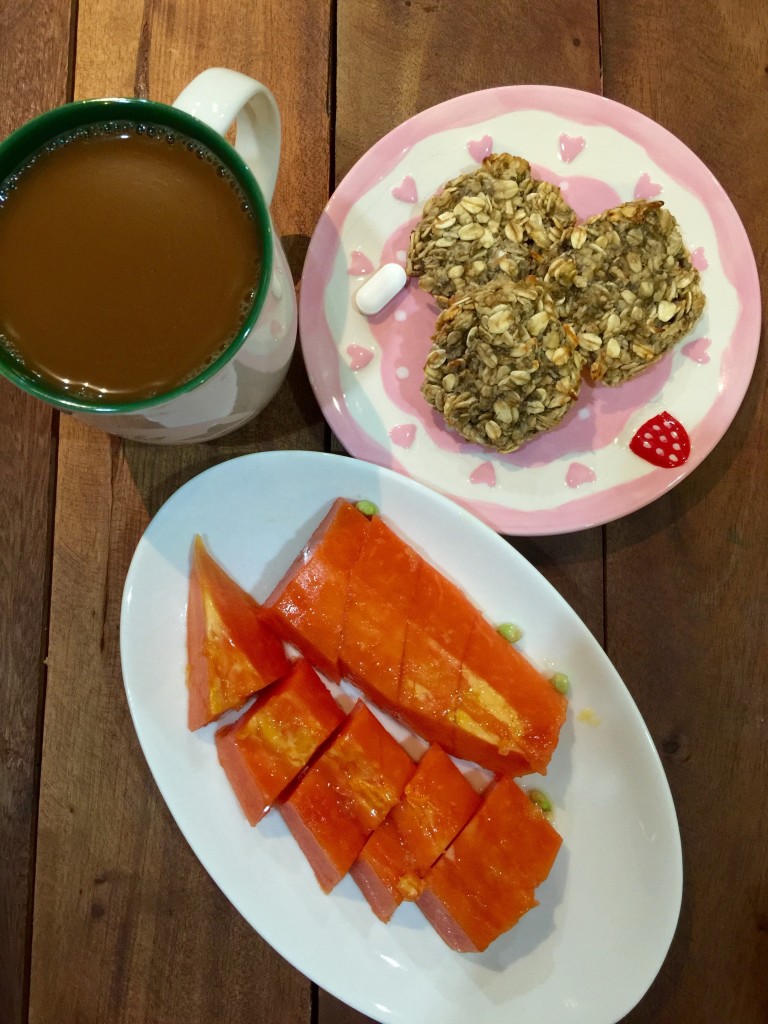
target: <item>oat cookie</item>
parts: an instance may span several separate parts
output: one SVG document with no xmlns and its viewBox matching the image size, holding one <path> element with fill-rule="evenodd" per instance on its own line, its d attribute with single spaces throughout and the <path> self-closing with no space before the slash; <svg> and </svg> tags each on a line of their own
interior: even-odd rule
<svg viewBox="0 0 768 1024">
<path fill-rule="evenodd" d="M 470 441 L 509 453 L 533 436 L 558 424 L 579 392 L 583 359 L 556 315 L 551 296 L 542 283 L 531 277 L 521 282 L 496 283 L 470 293 L 440 314 L 426 365 L 422 393 L 451 427 Z"/>
<path fill-rule="evenodd" d="M 406 266 L 408 276 L 418 276 L 421 287 L 435 296 L 439 304 L 445 307 L 473 288 L 487 284 L 498 277 L 510 281 L 523 279 L 549 258 L 565 234 L 571 232 L 576 216 L 555 185 L 532 178 L 530 164 L 522 158 L 503 153 L 488 156 L 478 170 L 451 179 L 441 191 L 426 202 L 420 222 L 412 232 Z"/>
<path fill-rule="evenodd" d="M 552 289 L 560 317 L 575 331 L 579 347 L 589 363 L 591 378 L 616 386 L 655 362 L 692 328 L 706 305 L 698 271 L 693 266 L 674 217 L 661 202 L 635 201 L 618 206 L 575 226 L 546 270 L 544 280 Z"/>
</svg>

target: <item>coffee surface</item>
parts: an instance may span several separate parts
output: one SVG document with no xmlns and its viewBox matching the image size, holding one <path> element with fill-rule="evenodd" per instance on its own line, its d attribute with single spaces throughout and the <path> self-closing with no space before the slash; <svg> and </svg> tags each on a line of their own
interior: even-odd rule
<svg viewBox="0 0 768 1024">
<path fill-rule="evenodd" d="M 32 373 L 65 394 L 107 404 L 159 395 L 191 378 L 220 354 L 237 334 L 252 303 L 260 272 L 262 249 L 255 217 L 230 172 L 208 150 L 168 129 L 109 125 L 82 131 L 49 147 L 0 188 L 0 333 L 3 343 Z"/>
</svg>

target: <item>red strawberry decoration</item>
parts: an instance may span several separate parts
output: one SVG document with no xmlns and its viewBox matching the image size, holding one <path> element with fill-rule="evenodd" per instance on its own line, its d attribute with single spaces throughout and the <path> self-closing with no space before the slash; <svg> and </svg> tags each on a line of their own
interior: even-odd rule
<svg viewBox="0 0 768 1024">
<path fill-rule="evenodd" d="M 645 422 L 637 431 L 629 443 L 630 450 L 637 455 L 653 465 L 664 468 L 677 468 L 684 464 L 689 457 L 691 448 L 689 435 L 680 422 L 668 412 L 664 411 Z"/>
</svg>

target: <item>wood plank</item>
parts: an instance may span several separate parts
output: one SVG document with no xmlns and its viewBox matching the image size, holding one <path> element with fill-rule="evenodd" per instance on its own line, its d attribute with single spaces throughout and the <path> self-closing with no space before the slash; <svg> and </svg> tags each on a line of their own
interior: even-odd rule
<svg viewBox="0 0 768 1024">
<path fill-rule="evenodd" d="M 768 976 L 765 965 L 768 889 L 768 791 L 762 781 L 768 764 L 765 724 L 768 718 L 765 666 L 768 653 L 768 572 L 765 555 L 768 545 L 768 483 L 762 469 L 768 457 L 768 413 L 762 398 L 767 383 L 764 345 L 746 400 L 720 445 L 684 483 L 652 506 L 607 529 L 607 650 L 636 698 L 660 752 L 675 798 L 684 846 L 685 886 L 680 926 L 661 975 L 627 1022 L 665 1024 L 695 1017 L 752 1024 L 764 1021 L 768 1002 Z M 705 161 L 732 198 L 756 247 L 763 294 L 768 284 L 768 212 L 764 201 L 768 111 L 765 54 L 768 50 L 768 23 L 744 0 L 725 6 L 709 5 L 691 32 L 690 9 L 656 2 L 640 6 L 623 1 L 602 6 L 605 94 L 634 106 L 668 128 Z"/>
<path fill-rule="evenodd" d="M 557 5 L 557 33 L 552 30 L 552 9 L 544 4 L 527 5 L 523 16 L 514 5 L 494 5 L 491 29 L 488 4 L 481 0 L 398 0 L 392 3 L 371 3 L 364 0 L 345 0 L 338 9 L 338 66 L 336 84 L 335 170 L 337 183 L 374 142 L 414 114 L 446 99 L 485 88 L 531 82 L 600 91 L 600 78 L 597 9 L 594 0 L 567 0 Z"/>
<path fill-rule="evenodd" d="M 255 450 L 322 447 L 323 425 L 298 354 L 282 390 L 264 413 L 234 435 L 209 444 L 159 448 L 121 442 L 66 418 L 61 427 L 51 611 L 50 662 L 42 770 L 30 1014 L 36 1022 L 82 1020 L 189 1022 L 310 1021 L 310 984 L 272 952 L 221 895 L 187 847 L 164 805 L 141 754 L 123 694 L 119 662 L 118 633 L 121 591 L 129 562 L 142 530 L 163 501 L 191 476 L 224 459 Z M 272 88 L 284 112 L 283 163 L 273 206 L 276 222 L 291 244 L 297 277 L 306 240 L 327 198 L 328 124 L 325 101 L 329 8 L 323 0 L 287 8 L 281 3 L 192 3 L 79 0 L 76 96 L 140 93 L 168 102 L 205 66 L 226 65 L 259 78 Z M 305 174 L 307 145 L 312 151 L 318 174 Z"/>
<path fill-rule="evenodd" d="M 56 445 L 52 432 L 52 410 L 19 392 L 4 380 L 0 383 L 0 516 L 3 554 L 0 560 L 0 676 L 2 683 L 0 690 L 0 1002 L 9 1024 L 20 1024 L 24 1020 L 29 968 L 30 925 L 33 893 L 38 785 L 38 764 L 44 694 L 50 546 Z M 20 465 L 29 470 L 29 475 L 19 472 Z"/>
<path fill-rule="evenodd" d="M 447 0 L 438 4 L 425 0 L 372 4 L 362 0 L 347 0 L 338 6 L 335 144 L 335 180 L 337 185 L 357 160 L 383 135 L 419 111 L 457 95 L 499 85 L 536 82 L 600 91 L 600 74 L 597 6 L 590 0 L 576 0 L 558 5 L 558 32 L 552 32 L 551 9 L 544 5 L 527 5 L 523 19 L 515 5 L 494 5 L 493 32 L 487 32 L 488 6 L 479 0 Z M 599 528 L 568 537 L 512 538 L 512 542 L 557 588 L 602 641 L 603 575 L 602 532 Z M 319 1024 L 364 1024 L 368 1019 L 322 991 L 319 996 Z M 446 167 L 446 180 L 456 172 Z M 336 440 L 334 450 L 343 450 Z"/>
<path fill-rule="evenodd" d="M 513 6 L 494 9 L 494 32 L 475 30 L 486 23 L 489 8 L 480 0 L 436 4 L 426 0 L 371 5 L 363 0 L 351 0 L 338 7 L 335 145 L 335 179 L 337 184 L 359 158 L 383 135 L 421 110 L 458 95 L 496 86 L 531 82 L 600 91 L 600 71 L 597 9 L 592 0 L 572 0 L 558 5 L 558 32 L 552 33 L 551 12 L 545 5 L 528 5 L 524 19 Z M 511 538 L 512 542 L 554 585 L 602 643 L 602 533 L 598 527 L 573 537 Z M 461 39 L 461 59 L 456 59 L 457 31 Z M 335 438 L 333 450 L 344 451 Z M 447 179 L 455 170 L 446 168 Z"/>
<path fill-rule="evenodd" d="M 5 1024 L 21 1024 L 26 1020 L 38 789 L 38 766 L 45 684 L 45 658 L 56 442 L 55 438 L 56 416 L 50 408 L 22 393 L 3 379 L 0 383 L 0 521 L 2 528 L 0 567 L 0 680 L 0 948 L 0 1016 Z M 38 22 L 36 10 L 5 0 L 0 5 L 0 86 L 4 100 L 0 108 L 0 139 L 48 108 L 67 100 L 70 17 L 70 3 L 55 0 L 47 4 L 42 26 Z"/>
</svg>

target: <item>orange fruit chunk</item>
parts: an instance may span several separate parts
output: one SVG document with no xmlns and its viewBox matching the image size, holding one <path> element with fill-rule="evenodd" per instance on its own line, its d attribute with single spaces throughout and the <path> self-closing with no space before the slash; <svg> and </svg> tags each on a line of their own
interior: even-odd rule
<svg viewBox="0 0 768 1024">
<path fill-rule="evenodd" d="M 349 589 L 340 650 L 340 663 L 344 674 L 361 688 L 376 703 L 388 710 L 397 708 L 400 672 L 409 610 L 416 585 L 416 571 L 419 558 L 377 515 L 371 521 L 360 555 L 349 576 Z"/>
<path fill-rule="evenodd" d="M 188 727 L 194 730 L 216 719 L 227 710 L 241 707 L 254 694 L 284 674 L 289 666 L 282 643 L 269 626 L 263 609 L 210 555 L 200 537 L 195 536 L 187 611 L 187 645 Z"/>
<path fill-rule="evenodd" d="M 378 827 L 401 796 L 404 787 L 414 769 L 414 763 L 407 753 L 387 731 L 362 701 L 358 701 L 342 726 L 329 744 L 303 774 L 279 806 L 285 822 L 307 858 L 323 890 L 328 893 L 349 870 L 370 834 Z"/>
<path fill-rule="evenodd" d="M 349 586 L 349 575 L 360 554 L 369 526 L 369 520 L 347 500 L 338 498 L 310 539 L 265 603 L 277 631 L 285 641 L 296 646 L 315 667 L 337 683 L 340 678 L 338 656 Z"/>
<path fill-rule="evenodd" d="M 351 870 L 352 875 L 374 911 L 381 920 L 388 921 L 402 900 L 415 900 L 422 893 L 424 875 L 478 808 L 481 798 L 449 757 L 438 745 L 432 745 L 423 755 L 400 800 L 392 809 L 384 822 L 369 838 Z"/>
<path fill-rule="evenodd" d="M 566 700 L 523 655 L 494 629 L 456 584 L 430 564 L 375 514 L 370 521 L 349 503 L 338 498 L 311 541 L 269 601 L 282 636 L 297 646 L 314 665 L 337 681 L 343 675 L 355 683 L 369 700 L 430 742 L 440 744 L 449 754 L 473 761 L 494 772 L 512 775 L 546 771 L 566 715 Z"/>
<path fill-rule="evenodd" d="M 344 713 L 307 661 L 300 659 L 294 663 L 287 675 L 257 696 L 252 706 L 236 722 L 218 729 L 215 738 L 219 760 L 250 824 L 255 825 L 267 812 L 273 803 L 308 763 L 318 749 L 344 720 Z"/>
<path fill-rule="evenodd" d="M 445 942 L 459 952 L 479 952 L 516 924 L 525 913 L 537 904 L 535 890 L 548 876 L 563 841 L 547 818 L 510 777 L 504 776 L 490 786 L 478 811 L 429 872 L 418 905 Z"/>
<path fill-rule="evenodd" d="M 558 741 L 560 730 L 566 716 L 567 701 L 519 650 L 502 636 L 483 617 L 477 616 L 464 653 L 456 710 L 456 743 L 451 753 L 477 762 L 497 772 L 515 775 L 531 772 L 545 772 Z"/>
</svg>

